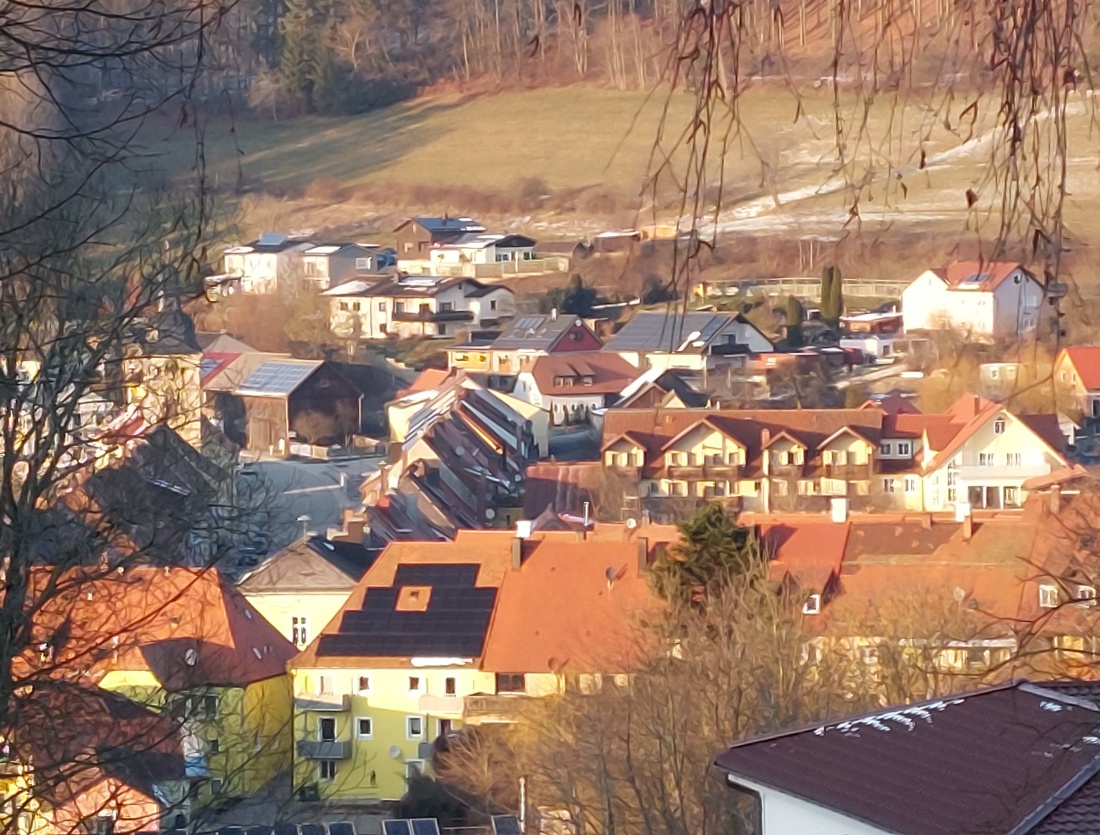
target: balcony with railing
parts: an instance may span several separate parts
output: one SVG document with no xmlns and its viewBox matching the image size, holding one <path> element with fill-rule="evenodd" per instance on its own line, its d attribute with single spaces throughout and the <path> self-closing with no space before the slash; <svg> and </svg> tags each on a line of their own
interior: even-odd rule
<svg viewBox="0 0 1100 835">
<path fill-rule="evenodd" d="M 394 322 L 419 322 L 432 323 L 465 322 L 473 321 L 473 312 L 469 310 L 432 310 L 428 308 L 422 308 L 415 311 L 394 311 L 391 317 Z"/>
<path fill-rule="evenodd" d="M 350 709 L 351 696 L 347 694 L 316 694 L 300 693 L 295 696 L 295 709 L 299 711 L 324 712 L 343 712 Z"/>
<path fill-rule="evenodd" d="M 418 705 L 420 712 L 436 715 L 446 715 L 461 716 L 464 709 L 464 701 L 462 697 L 458 696 L 434 695 L 428 694 L 419 696 Z"/>
<path fill-rule="evenodd" d="M 1051 470 L 1050 464 L 1041 464 L 1029 465 L 1019 464 L 983 465 L 979 464 L 959 467 L 957 471 L 959 478 L 966 482 L 981 482 L 988 479 L 1009 480 L 1024 480 L 1049 474 Z"/>
<path fill-rule="evenodd" d="M 517 715 L 533 697 L 523 693 L 508 693 L 504 694 L 478 694 L 466 696 L 464 700 L 463 718 L 465 722 L 470 724 L 508 722 L 516 721 Z"/>
<path fill-rule="evenodd" d="M 337 760 L 351 758 L 351 743 L 347 741 L 325 740 L 318 741 L 300 740 L 297 744 L 297 751 L 299 756 L 305 759 Z"/>
<path fill-rule="evenodd" d="M 850 481 L 855 480 L 869 480 L 872 476 L 872 465 L 868 463 L 861 464 L 851 463 L 826 463 L 824 466 L 825 472 L 825 476 L 830 479 Z"/>
</svg>

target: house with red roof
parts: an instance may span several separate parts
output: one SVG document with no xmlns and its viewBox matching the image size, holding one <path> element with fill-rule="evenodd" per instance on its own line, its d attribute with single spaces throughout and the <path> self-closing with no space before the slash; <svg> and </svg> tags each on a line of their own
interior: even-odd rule
<svg viewBox="0 0 1100 835">
<path fill-rule="evenodd" d="M 1063 405 L 1081 413 L 1085 417 L 1100 417 L 1100 346 L 1074 346 L 1061 349 L 1056 359 L 1053 368 L 1054 381 L 1060 395 L 1064 396 Z"/>
<path fill-rule="evenodd" d="M 518 375 L 512 394 L 522 400 L 548 410 L 552 426 L 588 423 L 593 410 L 604 408 L 617 400 L 621 394 L 641 373 L 638 368 L 616 354 L 600 352 L 578 352 L 546 355 L 537 358 L 531 367 Z"/>
<path fill-rule="evenodd" d="M 926 270 L 902 292 L 902 312 L 905 331 L 955 330 L 968 337 L 981 338 L 1010 337 L 1033 334 L 1052 319 L 1055 309 L 1046 302 L 1046 291 L 1042 283 L 1021 264 L 1014 262 L 965 261 L 952 264 L 945 268 Z"/>
</svg>

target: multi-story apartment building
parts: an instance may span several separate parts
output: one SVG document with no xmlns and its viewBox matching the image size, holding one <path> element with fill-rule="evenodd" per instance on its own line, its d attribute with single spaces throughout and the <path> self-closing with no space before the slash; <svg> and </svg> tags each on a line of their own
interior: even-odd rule
<svg viewBox="0 0 1100 835">
<path fill-rule="evenodd" d="M 270 294 L 277 291 L 280 283 L 301 275 L 303 271 L 302 253 L 315 245 L 310 241 L 284 234 L 266 233 L 256 240 L 247 244 L 229 247 L 223 255 L 223 265 L 224 275 L 216 277 L 216 285 L 226 288 L 238 285 L 241 291 L 247 293 Z"/>
<path fill-rule="evenodd" d="M 1023 506 L 1028 481 L 1069 466 L 1062 452 L 1065 442 L 1054 415 L 1017 415 L 1002 405 L 966 395 L 943 414 L 892 413 L 872 404 L 860 409 L 736 411 L 685 409 L 610 410 L 604 415 L 602 462 L 637 489 L 639 507 L 660 514 L 675 514 L 684 500 L 715 499 L 737 509 L 753 511 L 827 511 L 836 499 L 845 499 L 848 510 L 901 510 L 943 512 L 959 509 L 1009 509 Z"/>
</svg>

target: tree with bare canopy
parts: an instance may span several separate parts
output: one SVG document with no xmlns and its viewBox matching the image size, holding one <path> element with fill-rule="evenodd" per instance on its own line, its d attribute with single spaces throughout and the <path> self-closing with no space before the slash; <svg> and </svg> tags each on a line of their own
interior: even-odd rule
<svg viewBox="0 0 1100 835">
<path fill-rule="evenodd" d="M 216 0 L 95 0 L 74 4 L 0 1 L 0 434 L 0 736 L 6 756 L 19 762 L 0 779 L 3 831 L 90 831 L 109 823 L 121 831 L 156 828 L 209 789 L 187 790 L 206 769 L 194 722 L 230 713 L 242 690 L 284 677 L 285 650 L 273 630 L 248 657 L 231 657 L 233 631 L 256 629 L 241 599 L 221 587 L 215 566 L 250 520 L 229 469 L 204 447 L 207 436 L 200 410 L 198 347 L 181 302 L 202 292 L 201 266 L 213 231 L 203 168 L 202 124 L 192 100 L 210 44 L 231 4 Z M 194 132 L 194 167 L 191 175 L 164 188 L 145 177 L 147 153 L 138 137 L 158 129 Z M 248 743 L 270 752 L 282 745 L 273 725 Z M 186 613 L 207 613 L 208 620 L 188 625 Z M 227 773 L 247 767 L 228 753 Z M 112 681 L 117 669 L 139 672 Z"/>
</svg>

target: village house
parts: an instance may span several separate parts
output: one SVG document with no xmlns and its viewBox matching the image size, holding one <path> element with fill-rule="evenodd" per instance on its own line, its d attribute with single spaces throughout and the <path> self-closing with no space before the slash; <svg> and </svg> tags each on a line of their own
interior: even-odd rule
<svg viewBox="0 0 1100 835">
<path fill-rule="evenodd" d="M 589 423 L 592 410 L 601 409 L 616 401 L 621 393 L 640 373 L 638 369 L 619 356 L 598 352 L 577 352 L 549 355 L 536 358 L 529 370 L 522 371 L 517 377 L 512 394 L 516 397 L 548 410 L 552 427 Z"/>
<path fill-rule="evenodd" d="M 680 369 L 700 371 L 732 366 L 743 366 L 750 355 L 772 353 L 775 345 L 742 315 L 699 311 L 686 313 L 645 311 L 635 314 L 604 346 L 603 351 L 617 354 L 638 368 Z"/>
<path fill-rule="evenodd" d="M 246 574 L 238 581 L 237 588 L 266 620 L 299 649 L 304 649 L 344 604 L 350 594 L 371 564 L 372 558 L 360 542 L 331 540 L 315 535 L 308 535 L 283 549 Z M 351 520 L 351 534 L 361 540 L 363 533 L 363 521 Z"/>
<path fill-rule="evenodd" d="M 1100 346 L 1073 346 L 1062 349 L 1056 358 L 1053 369 L 1054 382 L 1059 395 L 1060 406 L 1088 418 L 1100 418 Z"/>
<path fill-rule="evenodd" d="M 513 376 L 530 368 L 538 357 L 556 354 L 599 351 L 603 344 L 593 331 L 579 318 L 554 311 L 549 314 L 523 314 L 513 320 L 486 350 L 462 345 L 448 350 L 448 362 L 451 367 L 485 371 L 504 376 Z"/>
<path fill-rule="evenodd" d="M 217 277 L 219 285 L 233 284 L 245 293 L 270 294 L 278 291 L 280 283 L 300 277 L 303 273 L 302 254 L 315 245 L 311 241 L 285 234 L 265 233 L 251 243 L 231 247 L 223 254 L 223 267 L 224 275 Z"/>
<path fill-rule="evenodd" d="M 1004 406 L 967 395 L 942 414 L 893 413 L 876 404 L 864 409 L 784 410 L 609 409 L 603 417 L 602 461 L 609 470 L 636 488 L 641 507 L 662 516 L 684 512 L 683 504 L 704 498 L 720 501 L 731 509 L 759 511 L 794 510 L 824 512 L 843 499 L 842 512 L 897 509 L 934 512 L 1020 508 L 1026 500 L 1028 482 L 1066 468 L 1065 441 L 1055 415 L 1016 415 Z"/>
<path fill-rule="evenodd" d="M 440 275 L 461 274 L 466 264 L 492 264 L 506 262 L 529 261 L 534 259 L 535 240 L 527 236 L 511 234 L 468 233 L 450 242 L 432 245 L 429 254 L 432 273 Z"/>
<path fill-rule="evenodd" d="M 407 219 L 395 228 L 394 233 L 398 265 L 401 269 L 429 272 L 431 262 L 431 249 L 445 244 L 450 244 L 467 235 L 485 233 L 487 228 L 471 217 L 445 217 L 416 217 Z"/>
<path fill-rule="evenodd" d="M 19 677 L 30 680 L 46 676 L 105 689 L 178 717 L 189 772 L 203 778 L 202 799 L 251 796 L 291 763 L 291 695 L 286 666 L 295 648 L 261 617 L 233 586 L 224 582 L 216 569 L 193 570 L 147 566 L 81 578 L 76 568 L 57 591 L 49 591 L 54 578 L 49 568 L 33 576 L 30 601 L 43 594 L 42 605 L 35 618 L 34 652 L 18 660 Z"/>
<path fill-rule="evenodd" d="M 317 290 L 323 291 L 357 278 L 369 277 L 397 264 L 393 250 L 370 244 L 346 243 L 319 243 L 302 251 L 301 256 L 303 278 L 315 285 Z"/>
<path fill-rule="evenodd" d="M 1085 833 L 1100 830 L 1100 813 L 1094 799 L 1100 788 L 1095 766 L 1094 733 L 1100 718 L 1100 689 L 1086 683 L 1038 684 L 1017 680 L 982 690 L 903 705 L 738 742 L 716 760 L 715 767 L 731 793 L 730 809 L 737 809 L 747 831 L 763 835 L 811 832 L 821 835 L 876 835 L 939 832 Z"/>
<path fill-rule="evenodd" d="M 505 287 L 489 285 L 467 278 L 401 274 L 379 281 L 353 280 L 326 291 L 322 294 L 332 302 L 331 325 L 333 332 L 345 338 L 371 339 L 433 337 L 453 337 L 461 332 L 495 326 L 515 314 L 514 293 Z"/>
<path fill-rule="evenodd" d="M 435 741 L 456 732 L 465 724 L 514 720 L 516 707 L 523 699 L 560 693 L 568 686 L 596 688 L 601 673 L 622 676 L 637 656 L 632 617 L 655 602 L 644 570 L 656 541 L 647 539 L 647 531 L 614 526 L 581 539 L 573 532 L 533 532 L 528 523 L 517 531 L 461 531 L 454 542 L 393 542 L 384 550 L 342 610 L 291 665 L 295 691 L 295 786 L 301 795 L 337 800 L 397 799 L 404 794 L 408 778 L 429 769 Z M 553 612 L 541 604 L 553 598 Z"/>
<path fill-rule="evenodd" d="M 1056 314 L 1043 285 L 1018 262 L 955 262 L 944 269 L 926 270 L 902 292 L 902 313 L 905 332 L 951 329 L 968 337 L 987 338 L 1028 336 L 1049 325 Z"/>
</svg>

